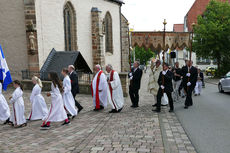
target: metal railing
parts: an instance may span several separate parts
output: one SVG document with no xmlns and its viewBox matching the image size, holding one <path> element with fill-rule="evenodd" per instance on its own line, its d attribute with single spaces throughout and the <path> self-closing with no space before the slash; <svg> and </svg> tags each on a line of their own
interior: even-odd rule
<svg viewBox="0 0 230 153">
<path fill-rule="evenodd" d="M 22 80 L 26 80 L 29 79 L 29 80 L 34 76 L 38 76 L 41 80 L 46 81 L 50 81 L 47 79 L 48 77 L 49 72 L 35 72 L 34 70 L 34 72 L 26 70 L 22 70 L 21 72 Z M 79 83 L 84 84 L 91 84 L 91 82 L 93 78 L 93 74 L 89 73 L 81 72 L 82 71 L 77 71 L 78 77 L 78 79 Z M 58 77 L 59 76 L 62 81 L 63 79 L 63 75 L 62 77 L 61 73 L 58 73 Z"/>
</svg>

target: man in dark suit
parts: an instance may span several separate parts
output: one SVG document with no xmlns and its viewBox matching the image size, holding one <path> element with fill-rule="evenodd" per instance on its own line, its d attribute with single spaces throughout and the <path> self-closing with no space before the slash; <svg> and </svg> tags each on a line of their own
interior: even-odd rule
<svg viewBox="0 0 230 153">
<path fill-rule="evenodd" d="M 130 99 L 131 97 L 132 106 L 130 106 L 134 108 L 139 107 L 138 102 L 139 104 L 139 91 L 141 84 L 142 73 L 143 73 L 141 69 L 139 67 L 139 62 L 135 61 L 134 64 L 134 66 L 129 74 L 130 84 L 129 89 Z"/>
<path fill-rule="evenodd" d="M 192 66 L 193 62 L 192 61 L 188 61 L 186 67 L 185 65 L 182 69 L 183 78 L 182 82 L 184 90 L 186 94 L 185 107 L 183 108 L 188 109 L 188 107 L 193 105 L 192 94 L 193 91 L 196 85 L 198 73 L 196 68 Z"/>
<path fill-rule="evenodd" d="M 172 96 L 173 89 L 172 82 L 173 76 L 173 72 L 169 70 L 169 65 L 166 63 L 164 63 L 163 67 L 163 71 L 160 73 L 158 81 L 159 87 L 158 93 L 157 96 L 157 106 L 156 110 L 152 110 L 158 112 L 162 111 L 161 110 L 161 100 L 164 93 L 166 93 L 169 101 L 170 108 L 169 112 L 173 112 L 174 110 L 174 108 Z"/>
<path fill-rule="evenodd" d="M 75 105 L 78 109 L 78 114 L 83 108 L 78 102 L 75 98 L 76 96 L 79 92 L 78 77 L 78 75 L 76 71 L 75 72 L 75 67 L 73 65 L 69 65 L 68 68 L 69 74 L 71 81 L 71 91 L 73 96 L 75 100 Z"/>
</svg>

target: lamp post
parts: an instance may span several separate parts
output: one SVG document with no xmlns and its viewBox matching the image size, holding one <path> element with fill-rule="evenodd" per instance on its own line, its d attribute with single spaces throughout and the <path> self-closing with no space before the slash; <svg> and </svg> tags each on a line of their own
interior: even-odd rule
<svg viewBox="0 0 230 153">
<path fill-rule="evenodd" d="M 193 39 L 194 31 L 195 23 L 192 23 L 192 27 L 191 36 L 191 40 L 190 44 L 191 42 L 190 46 L 191 44 L 190 48 L 190 52 L 189 63 L 189 67 L 193 66 L 192 65 L 192 51 Z M 190 82 L 190 77 L 188 77 L 188 82 Z M 187 92 L 189 90 L 189 86 L 187 86 Z M 190 67 L 188 70 L 188 73 L 190 73 Z"/>
<path fill-rule="evenodd" d="M 192 23 L 192 27 L 191 36 L 191 40 L 190 44 L 191 42 L 190 46 L 191 44 L 190 49 L 190 57 L 189 58 L 191 62 L 192 58 L 192 47 L 193 43 L 194 31 L 195 23 Z"/>
<path fill-rule="evenodd" d="M 163 65 L 165 62 L 165 37 L 166 25 L 167 23 L 165 18 L 163 24 L 164 25 L 163 34 L 163 55 L 162 60 L 163 58 Z"/>
<path fill-rule="evenodd" d="M 163 34 L 163 58 L 162 56 L 163 61 L 162 68 L 164 66 L 165 62 L 165 37 L 166 25 L 167 23 L 165 18 L 163 24 L 164 25 Z M 164 75 L 162 75 L 162 84 L 164 87 Z M 164 89 L 162 89 L 163 94 L 164 93 Z"/>
</svg>

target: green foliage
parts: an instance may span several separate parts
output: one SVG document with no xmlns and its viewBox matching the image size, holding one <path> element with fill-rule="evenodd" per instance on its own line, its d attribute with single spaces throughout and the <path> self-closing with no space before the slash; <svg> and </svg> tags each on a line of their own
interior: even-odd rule
<svg viewBox="0 0 230 153">
<path fill-rule="evenodd" d="M 214 60 L 215 58 L 217 61 L 219 75 L 223 75 L 223 73 L 225 73 L 230 70 L 230 64 L 226 65 L 226 61 L 230 61 L 230 56 L 229 58 L 230 52 L 230 4 L 227 2 L 222 2 L 214 0 L 211 0 L 202 16 L 198 16 L 198 22 L 194 29 L 194 39 L 193 48 L 196 53 L 198 57 L 201 57 Z"/>
<path fill-rule="evenodd" d="M 145 63 L 151 59 L 149 58 L 155 57 L 156 55 L 153 51 L 152 52 L 150 48 L 146 50 L 144 47 L 137 47 L 139 46 L 135 47 L 134 52 L 135 50 L 135 59 L 140 61 L 141 64 L 147 64 Z"/>
</svg>

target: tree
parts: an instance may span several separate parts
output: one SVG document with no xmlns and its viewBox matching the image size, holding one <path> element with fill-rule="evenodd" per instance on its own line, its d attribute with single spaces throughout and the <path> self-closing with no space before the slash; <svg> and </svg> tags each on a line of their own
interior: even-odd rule
<svg viewBox="0 0 230 153">
<path fill-rule="evenodd" d="M 155 53 L 153 51 L 152 52 L 150 48 L 146 50 L 144 47 L 140 47 L 136 46 L 134 52 L 135 50 L 135 59 L 139 60 L 141 64 L 146 64 L 147 60 L 148 62 L 150 58 L 155 57 Z"/>
<path fill-rule="evenodd" d="M 193 47 L 198 57 L 206 58 L 214 60 L 216 59 L 217 61 L 219 76 L 220 74 L 221 73 L 225 73 L 230 69 L 230 65 L 224 65 L 225 61 L 230 61 L 230 10 L 230 6 L 229 2 L 222 2 L 214 0 L 211 0 L 202 16 L 198 16 L 197 23 L 197 24 L 194 28 L 194 40 Z"/>
</svg>

